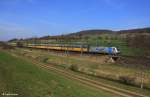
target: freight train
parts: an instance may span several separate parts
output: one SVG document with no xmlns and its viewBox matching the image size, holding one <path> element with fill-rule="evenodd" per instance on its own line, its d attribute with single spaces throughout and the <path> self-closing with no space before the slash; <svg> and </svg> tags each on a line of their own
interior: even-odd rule
<svg viewBox="0 0 150 97">
<path fill-rule="evenodd" d="M 16 43 L 15 45 L 14 43 L 12 44 L 17 46 L 18 44 L 22 46 L 23 47 L 32 48 L 41 49 L 54 50 L 69 51 L 80 52 L 95 53 L 100 53 L 112 55 L 116 55 L 120 53 L 119 49 L 116 47 L 99 47 L 87 45 L 83 44 L 85 45 L 78 44 L 78 45 L 73 44 L 75 45 L 71 44 L 37 44 L 33 43 L 25 44 L 21 45 L 20 43 Z"/>
</svg>

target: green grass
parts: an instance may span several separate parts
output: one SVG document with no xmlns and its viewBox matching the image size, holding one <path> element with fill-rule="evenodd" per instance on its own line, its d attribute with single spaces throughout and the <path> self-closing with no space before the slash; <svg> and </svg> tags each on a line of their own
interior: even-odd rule
<svg viewBox="0 0 150 97">
<path fill-rule="evenodd" d="M 56 65 L 60 67 L 67 68 L 69 69 L 71 65 L 76 65 L 78 69 L 77 71 L 87 74 L 95 75 L 95 74 L 100 77 L 103 77 L 116 80 L 119 80 L 119 77 L 122 76 L 134 77 L 135 79 L 135 84 L 140 84 L 141 80 L 139 76 L 139 74 L 141 71 L 141 69 L 137 68 L 132 68 L 124 66 L 123 66 L 120 64 L 116 64 L 108 63 L 110 64 L 96 62 L 88 59 L 81 58 L 76 58 L 64 56 L 60 56 L 49 53 L 42 51 L 34 50 L 30 51 L 28 50 L 24 51 L 23 49 L 19 49 L 14 51 L 14 53 L 16 53 L 20 54 L 24 52 L 25 53 L 26 51 L 26 56 L 37 59 L 37 60 L 46 63 L 51 64 L 51 63 Z M 150 79 L 149 75 L 150 73 L 148 68 L 143 70 L 145 76 L 144 77 L 144 82 L 146 87 L 150 87 Z M 84 57 L 83 55 L 82 57 Z M 45 60 L 46 58 L 46 62 Z M 38 56 L 38 59 L 37 58 Z"/>
<path fill-rule="evenodd" d="M 141 82 L 139 74 L 141 71 L 139 68 L 132 68 L 124 66 L 123 66 L 120 64 L 105 64 L 107 63 L 102 64 L 98 62 L 96 62 L 86 59 L 83 58 L 83 59 L 64 56 L 59 56 L 56 54 L 52 54 L 44 51 L 36 50 L 32 50 L 32 51 L 25 49 L 17 49 L 12 52 L 22 55 L 22 53 L 26 53 L 26 56 L 37 59 L 39 61 L 50 64 L 54 64 L 53 63 L 58 67 L 68 68 L 69 69 L 71 65 L 75 64 L 78 68 L 78 70 L 76 71 L 82 72 L 84 74 L 90 74 L 92 76 L 96 74 L 97 77 L 101 79 L 101 78 L 105 80 L 104 83 L 107 82 L 107 79 L 114 80 L 116 80 L 112 82 L 112 85 L 114 85 L 118 87 L 122 87 L 126 89 L 128 89 L 132 91 L 137 91 L 138 93 L 147 94 L 145 95 L 149 94 L 149 90 L 145 89 L 141 89 L 138 87 L 136 87 L 119 83 L 118 82 L 120 76 L 125 76 L 137 78 L 135 80 L 136 84 L 140 85 L 138 84 Z M 150 78 L 149 76 L 150 72 L 148 68 L 143 70 L 142 70 L 144 73 L 144 86 L 149 87 L 150 87 L 150 82 L 149 84 Z M 44 60 L 45 58 L 47 59 L 46 61 Z M 38 59 L 36 58 L 39 57 Z M 82 57 L 84 57 L 83 55 Z"/>
<path fill-rule="evenodd" d="M 44 70 L 36 66 L 29 62 L 17 57 L 11 55 L 3 51 L 0 51 L 0 93 L 15 93 L 19 94 L 19 97 L 62 97 L 114 97 L 114 95 L 108 93 L 103 91 L 98 91 L 89 87 L 83 85 L 74 81 L 67 79 L 64 77 L 52 72 L 53 71 Z"/>
</svg>

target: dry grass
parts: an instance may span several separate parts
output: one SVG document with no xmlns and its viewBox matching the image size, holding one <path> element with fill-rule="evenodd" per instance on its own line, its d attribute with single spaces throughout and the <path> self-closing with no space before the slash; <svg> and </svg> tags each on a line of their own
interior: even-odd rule
<svg viewBox="0 0 150 97">
<path fill-rule="evenodd" d="M 89 60 L 86 56 L 84 59 L 84 56 L 69 56 L 52 53 L 46 53 L 48 52 L 34 50 L 32 51 L 25 49 L 26 50 L 20 49 L 17 51 L 14 52 L 17 53 L 22 54 L 24 55 L 32 58 L 37 59 L 43 62 L 48 63 L 52 63 L 57 65 L 58 66 L 70 69 L 71 66 L 76 66 L 75 71 L 78 71 L 86 74 L 93 75 L 99 77 L 108 78 L 114 80 L 120 80 L 120 77 L 125 77 L 134 78 L 134 85 L 140 85 L 141 81 L 141 72 L 144 72 L 144 86 L 150 88 L 150 73 L 149 69 L 141 70 L 139 68 L 135 68 L 125 67 L 119 64 L 111 63 L 107 63 L 106 64 L 105 59 L 109 57 L 107 57 L 101 56 L 103 57 L 98 57 L 97 60 L 102 60 L 100 61 L 93 61 L 90 57 Z M 100 59 L 101 58 L 103 59 Z"/>
</svg>

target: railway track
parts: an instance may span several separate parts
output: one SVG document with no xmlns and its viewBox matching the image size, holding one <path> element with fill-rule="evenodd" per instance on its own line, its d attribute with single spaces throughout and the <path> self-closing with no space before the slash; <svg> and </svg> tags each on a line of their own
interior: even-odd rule
<svg viewBox="0 0 150 97">
<path fill-rule="evenodd" d="M 46 64 L 41 63 L 34 60 L 32 60 L 32 64 L 33 63 L 43 68 L 44 69 L 52 70 L 53 71 L 68 78 L 68 79 L 75 80 L 79 82 L 94 88 L 102 90 L 118 95 L 122 97 L 150 97 L 148 96 L 147 96 L 140 94 L 128 91 L 129 90 L 126 90 L 112 86 L 102 83 L 98 81 L 93 80 L 79 75 L 71 73 L 65 70 L 55 67 L 54 65 Z"/>
</svg>

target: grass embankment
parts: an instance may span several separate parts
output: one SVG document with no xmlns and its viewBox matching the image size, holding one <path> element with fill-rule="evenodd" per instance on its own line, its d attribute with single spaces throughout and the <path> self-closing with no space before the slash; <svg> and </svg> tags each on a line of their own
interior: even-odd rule
<svg viewBox="0 0 150 97">
<path fill-rule="evenodd" d="M 57 65 L 55 66 L 71 69 L 75 71 L 82 72 L 82 73 L 97 77 L 98 78 L 101 79 L 99 80 L 105 83 L 108 83 L 115 86 L 124 88 L 125 89 L 133 91 L 139 93 L 141 93 L 149 95 L 149 90 L 145 89 L 140 89 L 141 75 L 140 76 L 141 71 L 144 72 L 144 87 L 149 87 L 150 85 L 150 80 L 149 73 L 150 75 L 149 69 L 141 70 L 137 68 L 123 67 L 125 66 L 114 64 L 101 64 L 97 62 L 93 62 L 91 59 L 87 60 L 88 59 L 84 60 L 83 61 L 84 57 L 83 59 L 84 56 L 81 57 L 83 58 L 81 61 L 80 57 L 78 58 L 74 58 L 67 56 L 62 56 L 55 54 L 48 53 L 44 51 L 32 50 L 32 51 L 25 49 L 19 49 L 14 51 L 14 52 L 19 54 L 22 55 L 27 56 L 27 57 L 35 59 L 44 63 L 51 63 Z M 131 78 L 133 78 L 133 80 L 131 79 L 131 84 L 135 84 L 135 83 L 139 85 L 138 87 L 135 87 L 131 85 L 125 85 L 125 84 L 120 78 L 120 77 Z M 129 79 L 124 79 L 127 80 Z M 97 80 L 99 79 L 95 79 Z M 123 83 L 119 83 L 121 82 Z"/>
<path fill-rule="evenodd" d="M 114 97 L 114 95 L 112 95 L 103 91 L 99 91 L 88 88 L 90 87 L 85 87 L 81 84 L 71 80 L 65 78 L 57 74 L 52 72 L 53 71 L 48 71 L 40 68 L 27 61 L 26 61 L 21 58 L 16 57 L 9 54 L 3 51 L 0 51 L 0 96 L 2 92 L 3 93 L 13 93 L 18 94 L 18 97 Z"/>
</svg>

